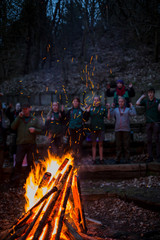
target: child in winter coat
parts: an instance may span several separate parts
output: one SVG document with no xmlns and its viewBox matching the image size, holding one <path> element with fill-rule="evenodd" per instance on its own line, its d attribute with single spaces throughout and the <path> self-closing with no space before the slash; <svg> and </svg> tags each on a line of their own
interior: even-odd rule
<svg viewBox="0 0 160 240">
<path fill-rule="evenodd" d="M 119 79 L 118 81 L 117 79 L 117 85 L 116 89 L 112 91 L 111 92 L 109 83 L 107 86 L 107 90 L 106 93 L 107 97 L 112 97 L 113 95 L 114 99 L 114 103 L 115 107 L 118 107 L 118 98 L 121 97 L 125 98 L 127 108 L 128 107 L 129 107 L 130 98 L 135 96 L 135 92 L 133 87 L 131 83 L 130 82 L 129 87 L 127 90 L 126 87 L 125 88 L 124 84 L 123 80 Z"/>
</svg>

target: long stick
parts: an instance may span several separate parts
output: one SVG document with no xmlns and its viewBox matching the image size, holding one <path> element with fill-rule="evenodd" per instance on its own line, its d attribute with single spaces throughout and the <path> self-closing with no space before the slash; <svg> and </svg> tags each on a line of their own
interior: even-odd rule
<svg viewBox="0 0 160 240">
<path fill-rule="evenodd" d="M 72 183 L 73 175 L 73 170 L 70 174 L 67 185 L 66 184 L 65 190 L 63 194 L 63 197 L 62 202 L 60 206 L 60 212 L 58 218 L 57 227 L 56 232 L 52 238 L 52 240 L 59 240 L 60 238 L 61 231 L 63 223 L 64 214 L 65 214 L 66 207 L 70 192 Z"/>
<path fill-rule="evenodd" d="M 67 179 L 70 172 L 72 168 L 72 167 L 70 164 L 67 168 L 67 169 L 57 187 L 58 189 L 58 191 L 54 193 L 48 206 L 40 222 L 36 231 L 32 240 L 37 240 L 40 236 L 42 232 L 45 225 L 46 225 L 47 221 L 51 214 L 53 208 L 59 195 L 60 194 L 66 180 Z"/>
<path fill-rule="evenodd" d="M 22 237 L 23 238 L 18 239 L 21 240 L 26 240 L 26 239 L 31 231 L 33 229 L 34 225 L 39 217 L 47 201 L 48 200 L 45 200 L 38 212 L 34 219 L 30 225 L 26 232 Z"/>
<path fill-rule="evenodd" d="M 79 234 L 74 228 L 67 220 L 68 219 L 64 219 L 64 222 L 68 230 L 74 238 L 76 240 L 83 240 L 83 239 Z"/>
<path fill-rule="evenodd" d="M 81 193 L 80 184 L 78 176 L 75 176 L 77 188 L 78 191 L 79 203 L 80 212 L 82 224 L 83 226 L 84 232 L 88 231 L 87 230 L 86 224 L 84 211 L 82 203 Z"/>
<path fill-rule="evenodd" d="M 67 164 L 69 161 L 70 160 L 66 158 L 62 163 L 58 169 L 56 173 L 57 176 L 59 173 L 61 173 L 61 172 Z M 58 175 L 57 179 L 54 175 L 50 182 L 48 186 L 48 187 L 52 186 L 52 185 L 56 178 L 56 180 L 56 182 L 59 176 Z"/>
</svg>

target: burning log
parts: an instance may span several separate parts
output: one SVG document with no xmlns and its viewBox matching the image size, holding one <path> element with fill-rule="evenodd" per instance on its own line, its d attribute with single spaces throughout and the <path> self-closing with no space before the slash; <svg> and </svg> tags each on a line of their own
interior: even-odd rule
<svg viewBox="0 0 160 240">
<path fill-rule="evenodd" d="M 48 218 L 49 218 L 53 208 L 60 193 L 67 178 L 71 170 L 72 166 L 70 165 L 69 165 L 63 177 L 63 178 L 60 182 L 59 186 L 57 186 L 58 190 L 58 191 L 54 193 L 53 197 L 52 197 L 50 202 L 44 214 L 34 235 L 33 240 L 37 240 L 40 236 L 46 223 Z"/>
<path fill-rule="evenodd" d="M 69 160 L 66 158 L 50 181 L 51 173 L 45 173 L 39 185 L 38 189 L 40 189 L 44 186 L 47 186 L 48 192 L 37 201 L 23 216 L 17 223 L 2 240 L 25 240 L 29 239 L 36 240 L 40 239 L 43 240 L 78 240 L 87 239 L 86 231 L 87 231 L 84 213 L 82 203 L 80 187 L 79 180 L 75 174 L 73 168 L 71 164 L 69 166 Z M 35 194 L 37 198 L 38 194 L 39 193 Z M 64 173 L 61 171 L 64 170 Z"/>
<path fill-rule="evenodd" d="M 40 209 L 34 219 L 25 233 L 22 238 L 19 239 L 21 240 L 25 240 L 28 236 L 35 224 L 40 215 L 41 214 L 44 207 L 46 203 L 46 200 L 42 205 Z"/>
<path fill-rule="evenodd" d="M 69 235 L 71 234 L 73 239 L 78 240 L 83 240 L 83 239 L 79 234 L 74 228 L 67 220 L 68 219 L 64 219 L 64 223 L 67 229 L 68 229 Z"/>
<path fill-rule="evenodd" d="M 57 183 L 56 181 L 55 184 L 57 184 L 62 175 L 61 172 L 65 167 L 69 161 L 68 157 L 67 159 L 66 157 L 65 159 L 60 166 L 57 171 L 56 175 L 58 175 L 57 179 L 56 176 L 55 178 L 54 176 L 50 182 L 48 187 L 51 187 L 56 178 Z"/>
<path fill-rule="evenodd" d="M 60 236 L 61 231 L 63 223 L 64 214 L 65 214 L 66 207 L 70 192 L 72 183 L 73 175 L 73 171 L 70 175 L 70 177 L 68 181 L 68 183 L 65 190 L 64 195 L 64 199 L 63 197 L 61 209 L 58 220 L 58 225 L 56 233 L 54 237 L 53 236 L 53 240 L 58 240 Z"/>
<path fill-rule="evenodd" d="M 45 172 L 45 174 L 44 174 L 42 179 L 35 194 L 35 198 L 38 197 L 38 196 L 42 190 L 42 188 L 47 186 L 51 177 L 52 174 L 49 172 Z"/>
<path fill-rule="evenodd" d="M 74 176 L 72 188 L 72 190 L 74 205 L 76 206 L 75 209 L 76 216 L 78 220 L 79 224 L 79 228 L 81 229 L 81 232 L 85 232 L 87 231 L 85 219 L 84 212 L 82 205 L 82 201 L 81 197 L 80 186 L 78 178 L 75 174 Z"/>
<path fill-rule="evenodd" d="M 60 177 L 61 179 L 62 174 L 59 172 L 62 171 L 69 161 L 70 160 L 66 158 L 62 163 L 59 168 L 57 172 L 58 177 L 57 178 L 53 177 L 49 184 L 52 185 L 54 181 L 55 181 L 54 185 L 51 190 L 42 197 L 28 212 L 24 214 L 20 220 L 14 225 L 16 226 L 12 228 L 9 232 L 2 240 L 5 240 L 11 235 L 25 224 L 26 224 L 27 221 L 33 217 L 37 208 L 42 202 L 48 198 L 49 198 L 50 195 L 58 190 L 56 186 L 58 184 Z M 47 173 L 47 178 L 45 172 L 45 177 L 43 177 L 41 182 L 38 188 L 40 189 L 41 188 L 47 185 L 51 176 L 51 173 Z M 37 194 L 38 193 L 34 194 L 37 195 Z M 56 178 L 56 182 L 55 180 Z"/>
</svg>

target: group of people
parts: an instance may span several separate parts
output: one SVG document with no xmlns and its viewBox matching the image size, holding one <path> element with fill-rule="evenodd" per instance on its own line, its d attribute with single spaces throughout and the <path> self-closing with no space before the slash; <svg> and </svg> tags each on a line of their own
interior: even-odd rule
<svg viewBox="0 0 160 240">
<path fill-rule="evenodd" d="M 92 104 L 82 109 L 79 97 L 74 97 L 72 101 L 72 105 L 70 109 L 66 111 L 64 109 L 58 102 L 53 102 L 52 107 L 46 118 L 44 127 L 39 121 L 38 118 L 31 114 L 31 108 L 29 104 L 23 104 L 22 106 L 18 103 L 15 110 L 11 111 L 12 106 L 11 105 L 6 109 L 0 109 L 0 151 L 3 149 L 4 143 L 4 128 L 3 123 L 4 113 L 10 121 L 10 127 L 16 137 L 16 147 L 14 146 L 13 154 L 16 151 L 16 162 L 12 176 L 12 181 L 19 181 L 23 159 L 27 153 L 28 171 L 34 166 L 34 161 L 36 157 L 36 135 L 45 133 L 47 135 L 49 143 L 49 150 L 52 154 L 60 156 L 62 154 L 63 140 L 67 138 L 69 149 L 72 153 L 77 164 L 80 163 L 82 152 L 82 143 L 85 137 L 84 124 L 86 121 L 90 120 L 89 134 L 90 134 L 92 143 L 92 156 L 93 164 L 97 164 L 96 151 L 97 141 L 99 146 L 99 157 L 98 161 L 100 164 L 104 164 L 103 153 L 103 143 L 105 136 L 105 125 L 104 118 L 111 119 L 115 119 L 116 158 L 116 163 L 120 163 L 123 156 L 126 163 L 129 163 L 130 155 L 130 116 L 136 115 L 136 110 L 131 101 L 131 97 L 135 97 L 135 92 L 131 83 L 128 89 L 125 86 L 123 80 L 118 80 L 116 89 L 112 92 L 109 85 L 107 85 L 106 97 L 113 96 L 114 101 L 111 105 L 107 103 L 106 106 L 102 105 L 100 96 L 94 96 Z M 145 107 L 146 117 L 146 121 L 148 161 L 153 161 L 152 134 L 155 138 L 157 151 L 156 154 L 157 161 L 160 161 L 160 100 L 155 98 L 155 90 L 151 87 L 148 91 L 148 96 L 143 95 L 137 100 L 136 105 L 141 105 Z M 2 152 L 0 152 L 0 159 L 1 164 L 0 169 L 2 169 Z"/>
</svg>

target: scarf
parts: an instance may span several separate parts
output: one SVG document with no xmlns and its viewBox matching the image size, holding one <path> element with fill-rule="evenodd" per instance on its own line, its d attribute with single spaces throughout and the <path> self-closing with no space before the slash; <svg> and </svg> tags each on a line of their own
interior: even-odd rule
<svg viewBox="0 0 160 240">
<path fill-rule="evenodd" d="M 125 93 L 125 86 L 121 87 L 123 88 L 116 88 L 117 95 L 119 96 L 123 96 Z"/>
</svg>

